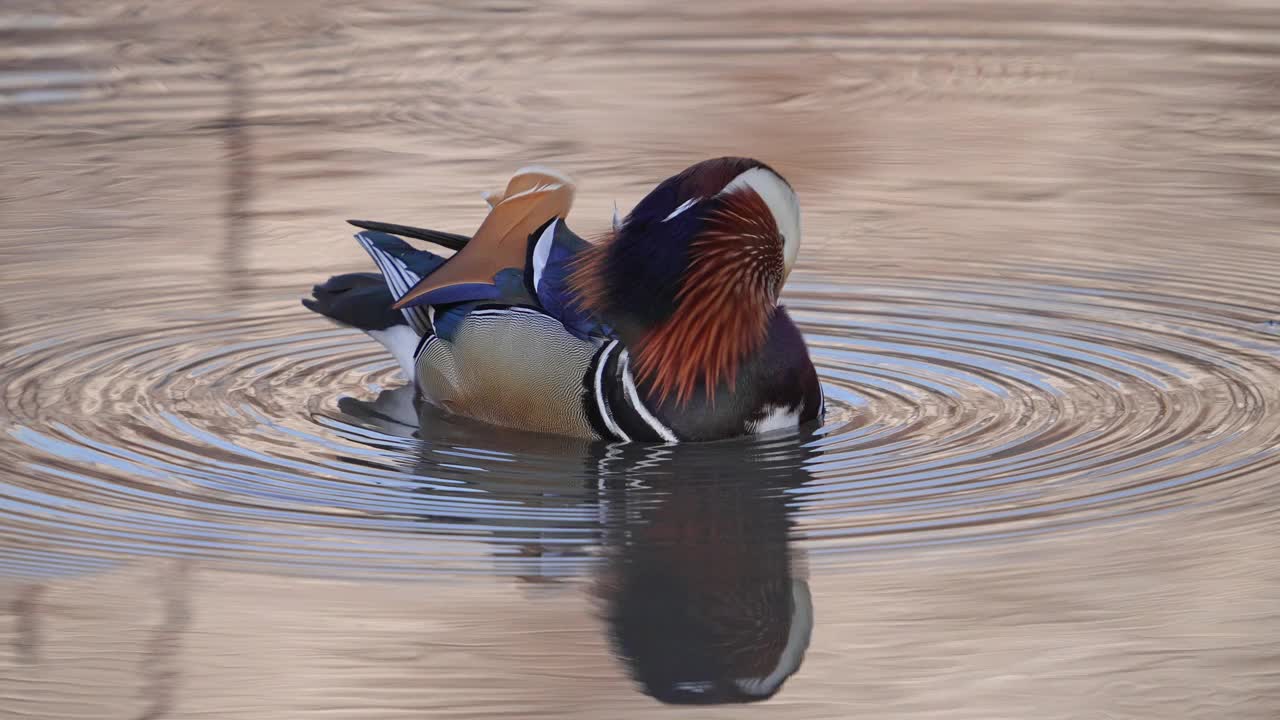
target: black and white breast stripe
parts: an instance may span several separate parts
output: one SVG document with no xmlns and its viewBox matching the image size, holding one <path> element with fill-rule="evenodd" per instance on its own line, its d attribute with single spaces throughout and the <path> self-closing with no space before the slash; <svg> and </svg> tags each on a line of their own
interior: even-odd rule
<svg viewBox="0 0 1280 720">
<path fill-rule="evenodd" d="M 603 346 L 590 366 L 587 376 L 591 393 L 587 401 L 590 409 L 594 409 L 596 413 L 589 413 L 593 418 L 597 415 L 604 429 L 596 428 L 601 435 L 626 442 L 631 441 L 630 437 L 617 422 L 604 391 L 605 374 L 611 360 L 620 343 L 615 340 Z"/>
<path fill-rule="evenodd" d="M 371 239 L 363 233 L 358 233 L 356 239 L 374 260 L 383 274 L 389 288 L 396 299 L 402 297 L 421 280 L 420 276 L 410 270 L 403 261 L 385 252 L 376 246 Z M 428 308 L 420 306 L 401 309 L 401 313 L 411 328 L 421 336 L 431 331 L 432 324 Z"/>
<path fill-rule="evenodd" d="M 584 379 L 588 391 L 585 398 L 589 417 L 595 430 L 603 437 L 622 441 L 679 442 L 677 435 L 657 418 L 642 402 L 629 366 L 629 352 L 616 339 L 603 346 L 594 358 Z"/>
<path fill-rule="evenodd" d="M 674 432 L 658 420 L 643 403 L 641 399 L 629 366 L 629 354 L 628 350 L 623 350 L 620 355 L 619 360 L 621 380 L 627 405 L 639 418 L 645 425 L 658 435 L 661 440 L 672 443 L 680 441 Z"/>
</svg>

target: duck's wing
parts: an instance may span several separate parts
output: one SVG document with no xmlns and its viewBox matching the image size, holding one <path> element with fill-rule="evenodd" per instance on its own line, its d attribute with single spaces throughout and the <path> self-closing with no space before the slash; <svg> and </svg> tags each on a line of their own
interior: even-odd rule
<svg viewBox="0 0 1280 720">
<path fill-rule="evenodd" d="M 468 313 L 478 308 L 497 306 L 519 306 L 538 310 L 562 323 L 567 331 L 580 339 L 612 336 L 611 329 L 599 321 L 579 302 L 568 281 L 572 267 L 580 252 L 591 247 L 590 243 L 574 233 L 562 219 L 556 217 L 530 235 L 526 243 L 526 259 L 520 266 L 501 269 L 486 283 L 471 283 L 451 287 L 433 294 L 434 302 L 430 304 L 413 304 L 400 311 L 421 320 L 430 317 L 430 325 L 440 337 L 449 338 L 455 326 Z M 427 252 L 431 265 L 407 266 L 405 260 L 413 264 L 415 251 L 398 239 L 384 234 L 366 232 L 358 237 L 387 277 L 387 283 L 394 300 L 403 297 L 417 270 L 431 272 L 434 266 L 443 266 L 444 262 Z"/>
<path fill-rule="evenodd" d="M 357 226 L 381 230 L 362 233 L 356 236 L 382 269 L 395 300 L 394 307 L 413 314 L 414 328 L 430 327 L 428 307 L 444 308 L 444 314 L 435 315 L 434 324 L 449 324 L 449 319 L 477 304 L 520 305 L 534 307 L 561 321 L 570 332 L 580 338 L 612 334 L 609 330 L 579 304 L 567 281 L 573 262 L 590 244 L 569 229 L 564 220 L 573 196 L 573 184 L 554 171 L 527 167 L 512 178 L 504 192 L 486 195 L 491 211 L 474 237 L 409 226 L 371 221 L 348 221 Z M 422 239 L 459 251 L 447 260 L 411 248 L 386 232 Z M 409 267 L 418 253 L 431 259 L 419 268 Z"/>
<path fill-rule="evenodd" d="M 414 248 L 399 238 L 383 232 L 366 231 L 356 234 L 356 239 L 374 261 L 382 272 L 383 280 L 391 294 L 388 310 L 394 312 L 394 301 L 400 298 L 423 279 L 445 264 L 446 259 L 430 252 Z M 410 327 L 420 336 L 429 332 L 432 324 L 428 309 L 422 306 L 400 308 L 400 312 Z"/>
<path fill-rule="evenodd" d="M 523 272 L 529 257 L 528 245 L 531 235 L 550 220 L 567 216 L 574 196 L 574 186 L 565 176 L 545 168 L 525 168 L 515 174 L 503 192 L 485 196 L 492 209 L 474 235 L 443 265 L 399 297 L 395 307 L 402 308 L 417 305 L 437 305 L 483 298 L 486 292 L 477 286 L 491 285 L 496 274 L 511 267 Z"/>
<path fill-rule="evenodd" d="M 583 339 L 593 336 L 612 336 L 612 331 L 587 310 L 570 285 L 569 278 L 580 253 L 591 247 L 590 243 L 574 233 L 561 218 L 553 218 L 530 237 L 528 244 L 528 256 L 525 263 L 524 278 L 526 287 L 546 313 L 561 321 L 570 332 Z"/>
</svg>

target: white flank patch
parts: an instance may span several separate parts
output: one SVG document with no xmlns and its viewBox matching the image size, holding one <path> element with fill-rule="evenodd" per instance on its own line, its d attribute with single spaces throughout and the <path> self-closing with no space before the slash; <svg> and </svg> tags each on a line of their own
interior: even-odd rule
<svg viewBox="0 0 1280 720">
<path fill-rule="evenodd" d="M 783 406 L 764 406 L 762 418 L 748 423 L 748 432 L 754 434 L 764 433 L 777 430 L 792 429 L 799 426 L 800 406 L 793 407 Z"/>
<path fill-rule="evenodd" d="M 622 219 L 619 212 L 616 201 L 614 201 L 612 219 L 612 227 L 615 232 L 622 227 Z"/>
<path fill-rule="evenodd" d="M 549 224 L 536 242 L 532 256 L 532 276 L 535 293 L 539 290 L 541 280 L 552 246 L 555 233 L 559 220 L 555 219 Z"/>
<path fill-rule="evenodd" d="M 415 376 L 414 352 L 421 337 L 411 328 L 407 325 L 395 325 L 384 330 L 372 330 L 366 331 L 369 336 L 389 350 L 398 362 L 406 378 L 412 382 Z"/>
<path fill-rule="evenodd" d="M 693 206 L 702 199 L 700 198 L 691 198 L 683 203 L 662 220 L 664 222 L 669 221 L 678 216 Z"/>
<path fill-rule="evenodd" d="M 733 192 L 744 187 L 752 189 L 765 201 L 784 240 L 784 258 L 785 272 L 789 274 L 798 254 L 801 238 L 800 210 L 797 196 L 780 176 L 764 168 L 758 167 L 741 173 L 725 186 L 721 194 Z"/>
</svg>

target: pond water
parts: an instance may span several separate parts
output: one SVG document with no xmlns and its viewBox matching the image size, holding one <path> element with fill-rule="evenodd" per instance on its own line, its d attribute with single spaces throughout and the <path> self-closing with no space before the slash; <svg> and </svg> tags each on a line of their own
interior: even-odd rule
<svg viewBox="0 0 1280 720">
<path fill-rule="evenodd" d="M 672 712 L 659 701 L 771 700 L 699 710 L 709 718 L 1275 718 L 1280 711 L 1280 8 L 1273 2 L 709 2 L 40 3 L 11 0 L 0 14 L 0 716 L 30 718 L 649 717 Z M 479 196 L 531 161 L 560 167 L 579 181 L 575 228 L 597 233 L 661 179 L 700 159 L 723 154 L 757 155 L 792 180 L 804 205 L 804 247 L 783 299 L 805 331 L 829 401 L 825 423 L 801 433 L 691 447 L 628 447 L 524 436 L 429 413 L 419 424 L 394 360 L 360 333 L 333 327 L 297 304 L 317 280 L 371 267 L 342 221 L 363 216 L 468 233 L 485 212 Z"/>
</svg>

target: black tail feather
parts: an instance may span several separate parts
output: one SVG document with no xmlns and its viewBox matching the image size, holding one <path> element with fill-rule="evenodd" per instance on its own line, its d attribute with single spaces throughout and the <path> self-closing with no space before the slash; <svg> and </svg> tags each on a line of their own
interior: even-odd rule
<svg viewBox="0 0 1280 720">
<path fill-rule="evenodd" d="M 381 232 L 428 241 L 449 249 L 459 250 L 469 242 L 470 238 L 464 235 L 384 222 L 360 220 L 347 220 L 349 224 L 363 229 Z"/>
<path fill-rule="evenodd" d="M 367 331 L 384 330 L 395 325 L 407 324 L 402 312 L 390 308 L 394 300 L 381 273 L 352 273 L 335 276 L 323 283 L 312 287 L 312 298 L 304 298 L 301 303 L 310 310 L 343 324 Z"/>
</svg>

